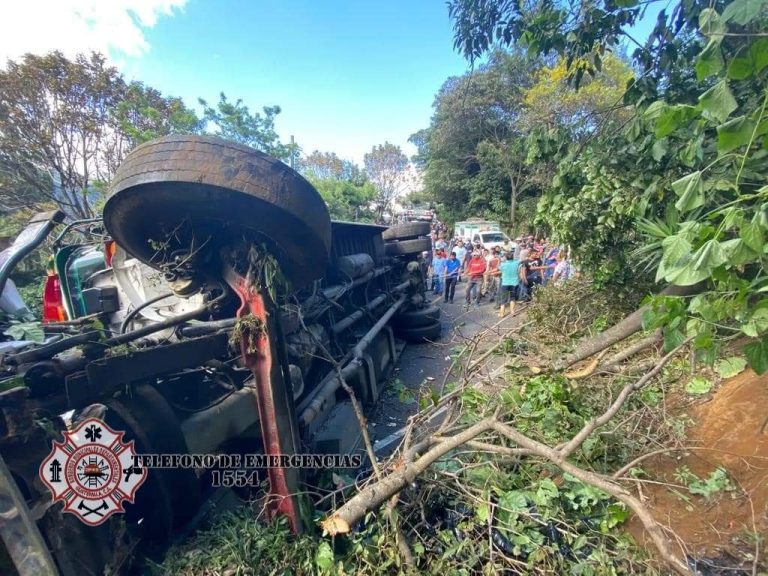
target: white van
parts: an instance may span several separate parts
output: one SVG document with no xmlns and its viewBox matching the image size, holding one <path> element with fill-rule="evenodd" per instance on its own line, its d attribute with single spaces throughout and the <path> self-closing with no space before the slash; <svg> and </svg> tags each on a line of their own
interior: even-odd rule
<svg viewBox="0 0 768 576">
<path fill-rule="evenodd" d="M 491 249 L 497 246 L 500 246 L 508 250 L 514 248 L 514 244 L 508 236 L 502 231 L 498 222 L 475 219 L 456 223 L 454 227 L 456 236 L 463 238 L 469 238 L 473 245 L 479 241 L 486 248 Z"/>
</svg>

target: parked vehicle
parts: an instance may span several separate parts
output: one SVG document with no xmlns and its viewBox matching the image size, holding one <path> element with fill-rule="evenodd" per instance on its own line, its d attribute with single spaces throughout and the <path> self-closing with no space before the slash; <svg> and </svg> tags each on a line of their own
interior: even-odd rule
<svg viewBox="0 0 768 576">
<path fill-rule="evenodd" d="M 505 249 L 514 249 L 514 242 L 502 231 L 498 222 L 478 219 L 470 219 L 466 221 L 457 222 L 454 227 L 455 233 L 459 238 L 469 238 L 472 243 L 480 242 L 485 247 L 489 249 L 499 246 Z"/>
<path fill-rule="evenodd" d="M 360 452 L 361 431 L 344 383 L 367 410 L 375 404 L 404 344 L 440 338 L 439 309 L 426 304 L 424 280 L 418 258 L 429 242 L 426 222 L 391 227 L 330 221 L 325 204 L 310 183 L 281 162 L 243 146 L 212 137 L 170 136 L 144 144 L 128 155 L 114 177 L 102 221 L 72 223 L 57 239 L 44 299 L 44 342 L 5 342 L 0 363 L 0 522 L 0 572 L 22 574 L 103 574 L 108 566 L 129 574 L 133 556 L 115 556 L 140 546 L 146 554 L 159 554 L 173 537 L 193 524 L 205 502 L 216 495 L 210 470 L 181 469 L 150 470 L 134 504 L 97 527 L 86 526 L 54 504 L 38 476 L 40 464 L 64 431 L 92 416 L 125 433 L 141 454 L 233 454 L 262 452 L 269 455 L 311 453 L 350 454 Z M 255 471 L 270 484 L 269 511 L 286 516 L 296 532 L 305 527 L 299 493 L 309 471 L 278 467 Z M 36 217 L 9 250 L 0 269 L 0 294 L 13 267 L 61 224 L 61 213 Z M 77 241 L 64 240 L 83 228 Z"/>
<path fill-rule="evenodd" d="M 410 208 L 404 210 L 402 214 L 402 220 L 406 222 L 432 222 L 434 218 L 434 210 L 423 208 Z"/>
</svg>

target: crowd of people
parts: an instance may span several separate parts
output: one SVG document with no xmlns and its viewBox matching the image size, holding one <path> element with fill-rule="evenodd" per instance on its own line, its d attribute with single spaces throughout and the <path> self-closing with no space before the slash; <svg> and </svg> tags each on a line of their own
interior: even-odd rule
<svg viewBox="0 0 768 576">
<path fill-rule="evenodd" d="M 562 285 L 578 273 L 571 261 L 570 250 L 553 244 L 547 239 L 538 239 L 533 236 L 520 236 L 507 246 L 484 247 L 478 240 L 474 244 L 468 239 L 455 237 L 449 240 L 446 227 L 438 221 L 432 228 L 432 251 L 422 253 L 422 264 L 432 292 L 442 295 L 444 303 L 453 303 L 458 284 L 467 281 L 463 296 L 465 309 L 473 305 L 478 308 L 484 299 L 499 305 L 498 315 L 502 317 L 515 312 L 516 302 L 530 301 L 538 288 L 548 284 Z"/>
</svg>

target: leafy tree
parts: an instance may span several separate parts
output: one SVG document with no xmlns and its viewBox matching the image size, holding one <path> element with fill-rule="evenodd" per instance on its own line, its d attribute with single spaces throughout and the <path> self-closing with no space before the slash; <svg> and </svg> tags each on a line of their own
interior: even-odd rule
<svg viewBox="0 0 768 576">
<path fill-rule="evenodd" d="M 53 200 L 73 217 L 92 217 L 92 186 L 94 181 L 109 179 L 109 163 L 103 145 L 112 132 L 111 112 L 119 103 L 123 82 L 116 69 L 107 66 L 104 57 L 94 53 L 89 56 L 79 55 L 71 62 L 58 51 L 45 56 L 25 55 L 20 62 L 8 61 L 6 69 L 0 72 L 0 148 L 2 155 L 3 180 L 13 185 L 4 184 L 2 190 L 11 194 L 16 190 L 24 190 L 33 200 Z"/>
<path fill-rule="evenodd" d="M 522 193 L 535 190 L 535 169 L 527 163 L 522 141 L 526 136 L 522 119 L 524 90 L 532 84 L 538 62 L 528 60 L 520 53 L 493 52 L 487 63 L 474 72 L 447 80 L 436 96 L 431 126 L 413 135 L 410 140 L 418 147 L 417 161 L 424 167 L 426 191 L 440 203 L 449 218 L 466 217 L 468 209 L 472 214 L 502 219 L 514 227 L 518 199 Z"/>
<path fill-rule="evenodd" d="M 202 123 L 193 110 L 186 107 L 180 98 L 163 96 L 159 91 L 140 82 L 132 82 L 127 86 L 115 112 L 115 116 L 122 135 L 127 139 L 130 148 L 155 138 L 170 134 L 181 134 L 200 133 Z"/>
<path fill-rule="evenodd" d="M 349 221 L 371 221 L 373 217 L 370 207 L 376 196 L 376 190 L 370 182 L 365 182 L 361 184 L 356 184 L 347 180 L 331 179 L 320 179 L 310 178 L 310 182 L 314 185 L 328 206 L 332 218 L 336 220 Z"/>
<path fill-rule="evenodd" d="M 252 147 L 276 158 L 287 161 L 297 156 L 298 150 L 296 146 L 282 143 L 275 129 L 275 119 L 281 111 L 280 106 L 266 106 L 262 108 L 262 113 L 252 113 L 240 98 L 232 103 L 222 91 L 219 96 L 219 100 L 215 107 L 208 104 L 206 100 L 199 98 L 199 102 L 203 109 L 203 116 L 205 123 L 212 126 L 215 134 L 223 138 Z"/>
<path fill-rule="evenodd" d="M 345 181 L 359 185 L 365 184 L 366 176 L 359 166 L 353 162 L 339 158 L 335 153 L 329 152 L 321 152 L 316 150 L 302 159 L 299 164 L 299 170 L 308 177 L 318 179 L 324 179 L 341 181 Z"/>
<path fill-rule="evenodd" d="M 390 210 L 395 199 L 406 191 L 413 182 L 408 172 L 409 166 L 409 161 L 399 146 L 386 142 L 375 147 L 364 156 L 364 162 L 366 174 L 376 190 L 376 195 L 373 202 L 375 206 L 376 219 L 379 223 L 384 221 L 384 214 Z"/>
<path fill-rule="evenodd" d="M 71 61 L 57 51 L 44 56 L 25 55 L 20 62 L 9 61 L 6 70 L 0 71 L 0 203 L 4 209 L 11 210 L 53 201 L 72 217 L 89 217 L 97 213 L 106 185 L 127 152 L 146 140 L 171 133 L 199 132 L 199 120 L 178 98 L 166 97 L 156 90 L 137 82 L 127 84 L 115 68 L 107 66 L 104 57 L 98 54 L 80 55 Z"/>
<path fill-rule="evenodd" d="M 656 280 L 683 286 L 703 284 L 704 290 L 693 299 L 657 298 L 644 318 L 645 327 L 663 327 L 667 349 L 691 337 L 702 359 L 713 361 L 720 341 L 741 337 L 751 339 L 743 350 L 756 372 L 768 371 L 768 276 L 764 270 L 765 238 L 768 228 L 767 201 L 768 114 L 768 41 L 763 36 L 767 23 L 765 1 L 737 0 L 727 2 L 682 1 L 661 12 L 651 36 L 632 54 L 639 73 L 625 94 L 625 102 L 634 106 L 633 115 L 624 128 L 602 139 L 590 139 L 578 155 L 572 146 L 561 156 L 550 194 L 540 209 L 566 216 L 560 233 L 579 235 L 578 228 L 598 224 L 590 233 L 602 230 L 594 248 L 616 242 L 639 244 L 634 259 L 656 270 Z M 554 51 L 565 57 L 572 83 L 578 86 L 586 73 L 599 71 L 606 50 L 616 46 L 627 25 L 635 21 L 643 9 L 639 2 L 595 3 L 590 10 L 569 11 L 570 5 L 542 4 L 527 12 L 515 3 L 459 0 L 451 3 L 457 43 L 470 58 L 475 58 L 497 40 L 506 45 L 518 40 L 535 53 Z"/>
</svg>

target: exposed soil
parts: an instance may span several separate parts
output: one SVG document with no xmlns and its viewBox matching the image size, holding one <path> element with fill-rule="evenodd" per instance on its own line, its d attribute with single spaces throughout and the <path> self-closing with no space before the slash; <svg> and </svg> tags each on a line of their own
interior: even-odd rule
<svg viewBox="0 0 768 576">
<path fill-rule="evenodd" d="M 656 519 L 673 531 L 687 555 L 698 560 L 697 568 L 704 574 L 751 574 L 755 550 L 754 533 L 765 537 L 768 533 L 768 425 L 768 375 L 756 376 L 750 369 L 721 384 L 709 401 L 692 406 L 685 411 L 694 423 L 688 430 L 684 445 L 701 449 L 658 455 L 642 463 L 642 467 L 654 481 L 675 484 L 676 487 L 645 483 L 641 484 L 640 490 Z M 703 497 L 689 494 L 674 474 L 684 465 L 702 479 L 719 467 L 725 469 L 735 490 L 718 492 L 708 501 Z M 652 547 L 639 522 L 635 519 L 628 524 L 628 530 L 638 542 Z M 764 542 L 760 542 L 760 569 L 764 570 Z M 674 493 L 672 489 L 689 498 L 690 503 Z"/>
</svg>

